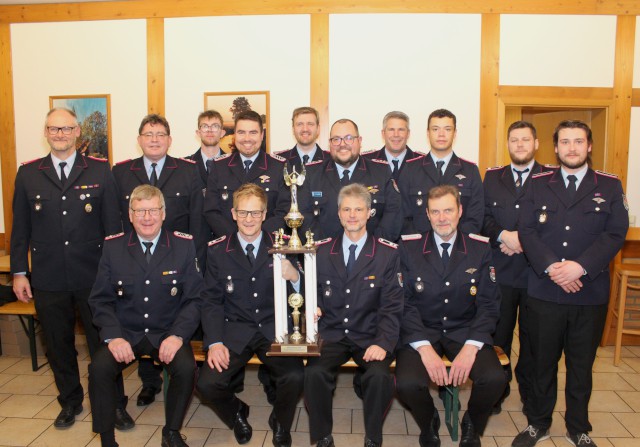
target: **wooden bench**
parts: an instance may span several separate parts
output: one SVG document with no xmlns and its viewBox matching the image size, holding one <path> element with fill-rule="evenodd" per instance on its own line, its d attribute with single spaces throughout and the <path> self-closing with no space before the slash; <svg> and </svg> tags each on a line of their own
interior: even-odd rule
<svg viewBox="0 0 640 447">
<path fill-rule="evenodd" d="M 32 363 L 32 370 L 37 371 L 48 362 L 38 365 L 36 346 L 36 328 L 37 316 L 33 300 L 27 303 L 19 301 L 8 303 L 0 306 L 0 315 L 15 315 L 19 317 L 19 320 L 29 340 L 29 344 Z M 1 341 L 0 339 L 0 355 L 2 354 Z"/>
</svg>

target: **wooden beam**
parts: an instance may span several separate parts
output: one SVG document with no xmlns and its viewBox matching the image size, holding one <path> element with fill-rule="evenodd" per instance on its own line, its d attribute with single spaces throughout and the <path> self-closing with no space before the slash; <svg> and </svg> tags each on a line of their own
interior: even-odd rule
<svg viewBox="0 0 640 447">
<path fill-rule="evenodd" d="M 164 48 L 164 18 L 147 19 L 147 78 L 148 100 L 148 113 L 154 113 L 165 116 L 165 71 Z"/>
<path fill-rule="evenodd" d="M 497 133 L 498 121 L 498 102 L 500 43 L 500 14 L 483 14 L 481 22 L 481 55 L 480 86 L 480 116 L 479 153 L 479 172 L 484 173 L 487 167 L 495 166 L 499 158 L 499 153 Z"/>
<path fill-rule="evenodd" d="M 14 113 L 14 103 L 10 24 L 0 23 L 0 163 L 2 174 L 2 201 L 4 213 L 4 227 L 7 253 L 9 253 L 9 243 L 12 226 L 12 202 L 14 190 L 14 182 L 17 170 Z"/>
<path fill-rule="evenodd" d="M 640 2 L 636 0 L 605 1 L 601 0 L 575 0 L 559 2 L 555 0 L 542 0 L 530 1 L 518 0 L 509 2 L 502 0 L 463 0 L 453 1 L 431 0 L 399 0 L 395 2 L 384 0 L 352 0 L 348 2 L 341 0 L 238 0 L 231 1 L 213 0 L 129 0 L 131 1 L 12 5 L 0 6 L 0 20 L 8 23 L 79 21 L 185 17 L 246 15 L 367 13 L 440 13 L 511 14 L 554 14 L 623 15 L 634 16 L 640 14 Z"/>
<path fill-rule="evenodd" d="M 320 132 L 319 141 L 321 146 L 326 148 L 329 135 L 329 40 L 329 15 L 325 14 L 311 14 L 311 24 L 310 39 L 311 43 L 310 53 L 311 57 L 310 64 L 310 100 L 311 106 L 318 110 L 320 117 Z"/>
<path fill-rule="evenodd" d="M 605 106 L 610 104 L 613 98 L 613 88 L 583 87 L 556 87 L 534 86 L 500 86 L 498 90 L 500 97 L 507 105 L 516 104 L 522 106 L 552 106 L 556 105 L 563 108 L 574 106 L 578 107 L 593 106 Z"/>
</svg>

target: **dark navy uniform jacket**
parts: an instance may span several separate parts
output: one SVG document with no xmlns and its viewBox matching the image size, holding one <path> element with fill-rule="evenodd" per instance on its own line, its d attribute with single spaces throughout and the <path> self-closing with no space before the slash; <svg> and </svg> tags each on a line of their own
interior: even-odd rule
<svg viewBox="0 0 640 447">
<path fill-rule="evenodd" d="M 94 281 L 105 235 L 122 231 L 115 184 L 108 162 L 78 154 L 63 189 L 50 155 L 20 166 L 16 177 L 13 204 L 13 222 L 11 238 L 11 273 L 29 272 L 28 254 L 30 253 L 32 266 L 31 284 L 34 288 L 49 291 L 67 291 L 91 288 Z"/>
<path fill-rule="evenodd" d="M 323 161 L 308 164 L 306 180 L 299 195 L 300 209 L 304 217 L 303 229 L 311 229 L 316 240 L 328 237 L 335 237 L 344 232 L 338 217 L 338 194 L 342 187 L 335 162 L 330 158 Z M 392 241 L 399 239 L 402 222 L 401 215 L 401 201 L 399 191 L 391 177 L 391 173 L 385 161 L 373 161 L 360 156 L 350 178 L 350 184 L 359 183 L 367 187 L 372 196 L 372 202 L 371 206 L 373 215 L 367 223 L 367 231 L 371 234 Z"/>
<path fill-rule="evenodd" d="M 214 235 L 218 237 L 236 232 L 238 227 L 233 220 L 231 212 L 233 205 L 233 193 L 244 183 L 253 183 L 263 188 L 267 194 L 267 213 L 263 228 L 271 233 L 285 226 L 283 217 L 290 210 L 286 209 L 277 209 L 278 197 L 281 192 L 285 198 L 289 193 L 289 189 L 284 185 L 283 171 L 284 163 L 280 157 L 268 154 L 261 149 L 246 178 L 241 157 L 238 151 L 223 156 L 215 160 L 214 167 L 208 178 L 207 190 L 204 208 L 204 215 Z"/>
<path fill-rule="evenodd" d="M 295 145 L 292 149 L 282 151 L 275 153 L 286 160 L 287 167 L 288 171 L 292 173 L 292 169 L 295 165 L 296 172 L 301 173 L 302 162 L 297 149 Z M 322 161 L 326 159 L 330 158 L 330 153 L 323 150 L 316 144 L 314 157 L 306 163 L 317 161 Z"/>
<path fill-rule="evenodd" d="M 392 354 L 398 342 L 403 305 L 403 292 L 401 284 L 397 246 L 386 241 L 382 242 L 369 234 L 352 270 L 347 276 L 342 246 L 344 234 L 319 246 L 317 251 L 318 305 L 323 313 L 319 321 L 319 334 L 325 342 L 337 342 L 346 337 L 361 348 L 366 349 L 372 345 L 377 345 Z"/>
<path fill-rule="evenodd" d="M 258 248 L 255 263 L 251 265 L 238 239 L 237 232 L 217 239 L 209 243 L 205 287 L 203 294 L 202 324 L 204 332 L 204 343 L 205 348 L 214 343 L 222 342 L 227 348 L 238 355 L 258 332 L 271 342 L 275 336 L 273 257 L 267 253 L 274 244 L 270 234 L 263 230 L 261 243 Z"/>
<path fill-rule="evenodd" d="M 206 243 L 209 235 L 202 233 L 203 226 L 202 219 L 204 185 L 193 162 L 167 155 L 163 167 L 158 176 L 157 186 L 163 193 L 166 205 L 166 217 L 163 226 L 170 231 L 177 231 L 193 235 L 199 259 L 205 256 Z M 141 157 L 116 164 L 113 168 L 114 177 L 118 186 L 123 225 L 124 231 L 130 231 L 132 227 L 129 217 L 129 198 L 134 188 L 142 184 L 149 184 L 149 178 L 144 166 L 143 158 Z"/>
<path fill-rule="evenodd" d="M 433 344 L 445 337 L 463 344 L 469 339 L 492 345 L 492 336 L 500 314 L 500 297 L 498 288 L 495 282 L 495 270 L 491 261 L 491 250 L 485 238 L 478 236 L 471 236 L 458 230 L 446 270 L 443 266 L 441 257 L 432 232 L 403 236 L 401 247 L 402 270 L 404 279 L 405 301 L 405 312 L 402 327 L 402 341 L 406 344 L 418 341 L 426 340 Z"/>
<path fill-rule="evenodd" d="M 204 162 L 201 153 L 200 147 L 195 153 L 189 156 L 185 157 L 186 159 L 194 161 L 196 165 L 202 181 L 204 190 L 206 190 L 206 188 L 208 177 L 208 173 Z M 223 156 L 225 153 L 220 148 L 220 156 Z"/>
<path fill-rule="evenodd" d="M 516 231 L 519 217 L 522 208 L 522 200 L 531 183 L 531 176 L 549 169 L 535 162 L 526 179 L 520 192 L 516 191 L 512 168 L 511 164 L 501 167 L 487 169 L 483 183 L 484 189 L 485 211 L 482 234 L 490 238 L 494 263 L 498 273 L 498 283 L 519 288 L 527 288 L 528 262 L 524 253 L 509 256 L 501 252 L 497 238 L 503 230 Z"/>
<path fill-rule="evenodd" d="M 381 149 L 360 154 L 364 157 L 370 160 L 380 160 L 388 162 L 385 151 L 385 145 Z M 398 175 L 398 179 L 406 170 L 406 162 L 423 154 L 415 152 L 407 146 L 405 156 L 402 163 L 401 162 Z M 390 173 L 393 166 L 389 164 L 388 166 Z"/>
<path fill-rule="evenodd" d="M 164 338 L 171 335 L 182 337 L 187 343 L 199 325 L 202 282 L 202 276 L 197 267 L 195 247 L 191 236 L 181 233 L 171 233 L 163 229 L 150 261 L 146 261 L 143 248 L 136 233 L 130 232 L 107 237 L 96 280 L 89 299 L 95 325 L 99 328 L 101 339 L 125 338 L 133 347 L 146 336 L 154 347 L 158 347 Z"/>
<path fill-rule="evenodd" d="M 615 176 L 588 169 L 578 188 L 574 201 L 570 201 L 560 169 L 533 176 L 531 186 L 525 197 L 519 227 L 520 241 L 533 269 L 529 274 L 528 287 L 529 296 L 561 304 L 586 305 L 598 305 L 607 303 L 609 298 L 609 262 L 623 246 L 629 224 L 628 213 L 621 183 Z M 578 293 L 566 293 L 550 279 L 545 272 L 552 263 L 571 259 L 580 264 L 587 273 L 579 279 L 584 286 Z"/>
<path fill-rule="evenodd" d="M 403 205 L 403 211 L 405 218 L 404 226 L 402 230 L 402 234 L 423 233 L 430 230 L 431 226 L 426 214 L 428 190 L 438 185 L 436 165 L 431 155 L 427 154 L 407 161 L 406 171 L 403 175 L 402 180 L 399 184 L 402 195 Z M 460 158 L 454 152 L 447 166 L 441 184 L 456 185 L 460 191 L 463 214 L 459 226 L 460 230 L 467 233 L 481 233 L 484 217 L 484 197 L 482 181 L 477 165 L 473 163 Z"/>
</svg>

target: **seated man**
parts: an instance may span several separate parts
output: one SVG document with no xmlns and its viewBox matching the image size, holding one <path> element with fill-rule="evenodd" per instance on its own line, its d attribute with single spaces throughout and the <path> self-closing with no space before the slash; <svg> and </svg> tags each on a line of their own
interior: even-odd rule
<svg viewBox="0 0 640 447">
<path fill-rule="evenodd" d="M 441 185 L 430 189 L 427 198 L 427 213 L 432 229 L 428 233 L 403 236 L 401 249 L 402 271 L 405 283 L 405 312 L 402 324 L 402 346 L 397 352 L 396 373 L 398 397 L 409 408 L 421 430 L 419 441 L 421 447 L 438 447 L 441 443 L 438 435 L 439 419 L 429 392 L 429 384 L 460 386 L 471 377 L 473 385 L 467 411 L 462 420 L 461 447 L 480 447 L 480 440 L 493 406 L 499 399 L 506 385 L 506 378 L 492 345 L 492 337 L 499 315 L 500 299 L 491 260 L 491 250 L 486 238 L 457 231 L 462 211 L 459 190 L 453 185 Z M 453 361 L 448 372 L 441 357 L 444 354 Z"/>
<path fill-rule="evenodd" d="M 96 326 L 100 328 L 100 337 L 106 343 L 97 352 L 89 367 L 89 394 L 93 416 L 93 430 L 100 434 L 102 446 L 117 446 L 114 435 L 114 418 L 117 401 L 116 378 L 125 367 L 141 356 L 149 356 L 163 365 L 171 377 L 165 405 L 166 423 L 162 431 L 162 447 L 187 447 L 179 432 L 192 394 L 195 378 L 195 363 L 189 341 L 199 322 L 202 278 L 197 265 L 195 247 L 191 236 L 183 233 L 170 233 L 161 228 L 165 215 L 165 203 L 161 190 L 149 185 L 140 185 L 133 190 L 130 200 L 129 218 L 134 230 L 106 238 L 97 277 L 89 299 Z"/>
<path fill-rule="evenodd" d="M 301 357 L 266 357 L 275 335 L 273 261 L 268 251 L 273 245 L 272 236 L 261 228 L 267 214 L 267 193 L 259 186 L 252 183 L 246 183 L 233 192 L 232 216 L 237 223 L 238 232 L 223 236 L 209 243 L 203 300 L 202 324 L 204 332 L 204 346 L 208 346 L 207 363 L 202 366 L 197 385 L 198 390 L 222 420 L 233 430 L 238 444 L 248 443 L 252 436 L 252 427 L 248 422 L 249 406 L 237 398 L 234 391 L 241 385 L 245 366 L 255 353 L 268 368 L 271 382 L 275 387 L 275 399 L 269 421 L 273 434 L 273 445 L 277 447 L 290 447 L 292 443 L 290 432 L 303 385 L 303 365 Z M 284 279 L 294 282 L 294 288 L 299 288 L 300 275 L 288 260 L 282 260 L 282 275 Z"/>
<path fill-rule="evenodd" d="M 344 231 L 334 240 L 319 241 L 317 254 L 319 333 L 323 341 L 320 357 L 309 358 L 305 373 L 304 395 L 309 415 L 311 441 L 322 447 L 334 447 L 332 435 L 332 393 L 335 388 L 338 368 L 351 358 L 364 370 L 361 382 L 364 405 L 365 447 L 374 447 L 382 445 L 382 427 L 385 415 L 393 397 L 394 387 L 390 366 L 393 360 L 393 352 L 398 341 L 403 305 L 403 299 L 397 245 L 382 239 L 376 239 L 367 230 L 367 222 L 371 214 L 371 194 L 363 184 L 352 184 L 342 188 L 338 195 L 338 214 Z"/>
</svg>

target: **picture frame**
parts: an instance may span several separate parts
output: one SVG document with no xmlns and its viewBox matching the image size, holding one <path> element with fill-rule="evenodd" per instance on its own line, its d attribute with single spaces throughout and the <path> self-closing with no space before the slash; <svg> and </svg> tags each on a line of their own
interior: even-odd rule
<svg viewBox="0 0 640 447">
<path fill-rule="evenodd" d="M 75 112 L 81 129 L 81 135 L 77 142 L 77 150 L 86 155 L 98 158 L 107 159 L 112 165 L 112 140 L 111 131 L 110 98 L 110 94 L 88 94 L 86 95 L 73 95 L 49 96 L 49 102 L 50 108 L 66 108 Z"/>
<path fill-rule="evenodd" d="M 220 144 L 222 150 L 228 153 L 234 150 L 234 127 L 235 117 L 237 113 L 247 110 L 253 110 L 260 114 L 263 120 L 264 130 L 265 134 L 261 149 L 270 152 L 270 112 L 270 91 L 239 91 L 235 92 L 204 92 L 204 110 L 216 110 L 223 116 L 223 127 L 227 134 L 221 139 Z"/>
</svg>

